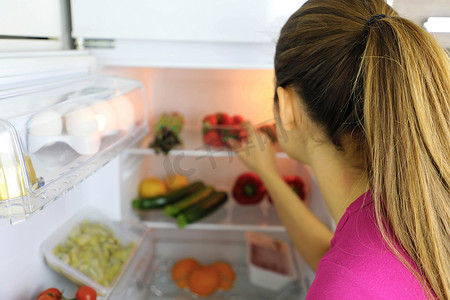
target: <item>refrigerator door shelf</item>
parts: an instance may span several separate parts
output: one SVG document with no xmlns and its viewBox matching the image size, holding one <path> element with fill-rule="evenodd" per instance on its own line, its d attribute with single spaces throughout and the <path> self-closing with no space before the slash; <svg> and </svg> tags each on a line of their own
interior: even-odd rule
<svg viewBox="0 0 450 300">
<path fill-rule="evenodd" d="M 29 150 L 32 154 L 47 146 L 52 145 L 58 142 L 64 143 L 70 146 L 74 150 L 81 155 L 92 155 L 98 152 L 100 148 L 101 141 L 101 137 L 96 131 L 93 134 L 83 137 L 61 135 L 49 136 L 45 136 L 43 137 L 30 134 L 28 136 L 28 142 Z"/>
<path fill-rule="evenodd" d="M 53 80 L 52 84 L 43 84 L 0 91 L 0 159 L 1 181 L 0 221 L 12 224 L 25 219 L 65 193 L 116 156 L 124 149 L 134 144 L 148 133 L 147 103 L 141 83 L 134 80 L 106 76 L 88 75 L 59 82 Z"/>
<path fill-rule="evenodd" d="M 285 286 L 283 290 L 275 292 L 252 284 L 249 276 L 246 259 L 247 246 L 245 239 L 245 232 L 230 232 L 210 230 L 194 230 L 182 231 L 175 229 L 161 229 L 149 228 L 148 236 L 141 245 L 133 260 L 110 295 L 109 300 L 124 299 L 157 299 L 166 300 L 197 299 L 189 290 L 178 288 L 171 278 L 171 268 L 176 261 L 183 258 L 191 257 L 195 259 L 202 265 L 208 265 L 220 261 L 229 263 L 235 271 L 236 279 L 231 290 L 227 291 L 216 290 L 208 299 L 257 299 L 261 300 L 268 299 L 304 299 L 308 287 L 305 274 L 301 263 L 296 258 L 293 263 L 298 276 L 296 280 Z M 286 238 L 284 233 L 273 233 L 269 235 L 279 238 Z"/>
</svg>

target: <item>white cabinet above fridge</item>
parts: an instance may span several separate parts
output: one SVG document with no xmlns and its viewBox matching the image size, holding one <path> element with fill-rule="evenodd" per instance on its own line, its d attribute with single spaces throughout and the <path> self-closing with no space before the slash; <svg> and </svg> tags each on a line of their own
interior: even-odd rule
<svg viewBox="0 0 450 300">
<path fill-rule="evenodd" d="M 190 1 L 184 0 L 158 1 L 153 0 L 111 1 L 106 0 L 96 1 L 79 0 L 71 2 L 72 24 L 72 36 L 81 47 L 91 47 L 92 51 L 103 64 L 121 66 L 184 67 L 208 68 L 272 69 L 275 44 L 282 26 L 292 12 L 299 7 L 302 1 L 286 0 L 282 1 L 270 0 L 221 0 L 217 1 L 201 0 Z"/>
<path fill-rule="evenodd" d="M 68 31 L 69 25 L 68 6 L 68 1 L 43 0 L 39 1 L 27 0 L 16 0 L 12 1 L 0 1 L 0 52 L 29 51 L 46 51 L 68 49 L 70 44 Z"/>
</svg>

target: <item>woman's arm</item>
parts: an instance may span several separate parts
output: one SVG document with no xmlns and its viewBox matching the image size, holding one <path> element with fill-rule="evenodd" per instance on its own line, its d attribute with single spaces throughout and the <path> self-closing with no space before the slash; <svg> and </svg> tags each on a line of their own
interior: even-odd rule
<svg viewBox="0 0 450 300">
<path fill-rule="evenodd" d="M 248 124 L 247 127 L 247 142 L 242 144 L 234 143 L 232 145 L 237 154 L 246 165 L 260 176 L 272 198 L 276 209 L 281 220 L 291 240 L 296 248 L 313 270 L 316 270 L 319 262 L 325 253 L 328 251 L 333 234 L 309 209 L 298 197 L 295 193 L 284 181 L 277 171 L 276 167 L 275 152 L 268 138 Z"/>
<path fill-rule="evenodd" d="M 263 173 L 259 174 L 272 198 L 276 209 L 281 220 L 289 236 L 295 247 L 314 271 L 316 271 L 318 264 L 321 259 L 330 248 L 330 242 L 333 234 L 309 209 L 293 190 L 285 182 L 278 173 Z"/>
</svg>

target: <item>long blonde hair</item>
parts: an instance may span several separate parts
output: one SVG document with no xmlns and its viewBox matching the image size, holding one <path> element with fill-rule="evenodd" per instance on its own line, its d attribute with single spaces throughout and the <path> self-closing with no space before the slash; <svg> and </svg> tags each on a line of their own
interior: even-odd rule
<svg viewBox="0 0 450 300">
<path fill-rule="evenodd" d="M 374 198 L 377 220 L 381 233 L 391 249 L 421 282 L 429 297 L 450 299 L 450 60 L 448 54 L 424 29 L 401 17 L 382 0 L 310 0 L 294 13 L 283 28 L 277 45 L 275 64 L 276 86 L 293 87 L 303 98 L 309 114 L 328 134 L 331 140 L 338 148 L 343 149 L 341 143 L 343 135 L 352 135 L 357 148 L 365 154 L 366 168 Z M 387 15 L 368 25 L 367 21 L 377 14 Z M 403 255 L 404 251 L 414 261 L 413 267 Z M 401 244 L 401 250 L 397 246 L 396 239 Z"/>
</svg>

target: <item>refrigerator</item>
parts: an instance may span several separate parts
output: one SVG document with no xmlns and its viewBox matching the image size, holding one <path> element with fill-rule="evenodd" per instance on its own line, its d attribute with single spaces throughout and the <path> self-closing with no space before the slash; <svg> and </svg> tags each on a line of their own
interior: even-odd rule
<svg viewBox="0 0 450 300">
<path fill-rule="evenodd" d="M 67 298 L 75 294 L 78 285 L 45 259 L 46 251 L 55 245 L 52 238 L 58 235 L 67 235 L 74 219 L 86 214 L 117 227 L 125 240 L 130 239 L 137 244 L 114 285 L 103 292 L 99 299 L 196 299 L 187 291 L 176 287 L 170 278 L 170 269 L 174 262 L 184 257 L 194 257 L 204 264 L 227 260 L 238 275 L 233 290 L 215 293 L 206 299 L 303 299 L 314 278 L 314 273 L 292 246 L 273 206 L 265 198 L 259 205 L 239 206 L 230 192 L 238 175 L 249 171 L 228 147 L 210 147 L 202 140 L 202 119 L 207 115 L 222 112 L 240 116 L 256 125 L 273 123 L 273 57 L 277 34 L 289 15 L 299 7 L 302 1 L 215 1 L 197 0 L 195 6 L 189 1 L 178 0 L 167 3 L 155 1 L 79 1 L 44 1 L 56 14 L 59 21 L 49 25 L 52 30 L 45 44 L 39 32 L 30 38 L 32 51 L 12 51 L 20 33 L 9 33 L 7 51 L 0 54 L 0 131 L 1 163 L 0 236 L 3 242 L 0 252 L 3 277 L 0 283 L 0 299 L 35 299 L 40 292 L 50 287 L 62 289 Z M 202 181 L 228 193 L 227 203 L 207 217 L 181 229 L 161 211 L 137 213 L 130 204 L 138 195 L 139 182 L 146 177 L 164 178 L 175 173 L 186 176 L 190 182 Z M 258 233 L 287 242 L 297 277 L 282 289 L 274 291 L 250 283 L 247 233 Z M 294 161 L 279 149 L 277 153 L 277 168 L 281 174 L 296 174 L 304 180 L 308 207 L 332 230 L 336 229 L 309 167 Z M 163 155 L 148 146 L 154 137 L 154 125 L 165 112 L 183 115 L 182 145 Z M 53 30 L 56 25 L 64 29 Z"/>
</svg>

